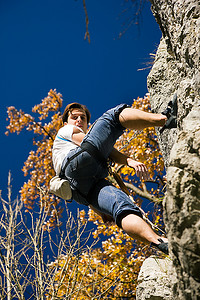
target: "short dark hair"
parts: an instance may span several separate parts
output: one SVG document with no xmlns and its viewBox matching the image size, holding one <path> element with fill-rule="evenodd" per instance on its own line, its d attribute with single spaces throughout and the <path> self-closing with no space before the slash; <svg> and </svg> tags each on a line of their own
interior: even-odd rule
<svg viewBox="0 0 200 300">
<path fill-rule="evenodd" d="M 62 118 L 63 124 L 68 121 L 69 112 L 70 112 L 74 109 L 78 109 L 82 110 L 86 113 L 87 119 L 87 125 L 90 121 L 90 119 L 91 115 L 89 111 L 86 106 L 79 103 L 73 102 L 75 103 L 71 103 L 67 105 L 62 116 Z"/>
</svg>

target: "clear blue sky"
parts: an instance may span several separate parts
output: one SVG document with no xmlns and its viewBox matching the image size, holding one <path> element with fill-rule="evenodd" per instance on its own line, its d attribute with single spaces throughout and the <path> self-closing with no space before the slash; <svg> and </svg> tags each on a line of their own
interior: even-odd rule
<svg viewBox="0 0 200 300">
<path fill-rule="evenodd" d="M 29 152 L 32 148 L 32 142 L 31 135 L 26 132 L 19 135 L 11 134 L 7 137 L 3 134 L 6 130 L 6 107 L 13 106 L 29 113 L 34 105 L 39 103 L 47 94 L 50 89 L 55 89 L 63 95 L 65 106 L 68 102 L 77 101 L 87 105 L 92 114 L 92 122 L 107 109 L 123 102 L 131 103 L 133 98 L 143 97 L 147 91 L 146 81 L 149 70 L 138 71 L 138 69 L 144 68 L 146 63 L 150 61 L 149 53 L 155 52 L 161 37 L 161 33 L 150 10 L 150 6 L 148 2 L 142 13 L 139 26 L 134 25 L 119 39 L 118 34 L 124 30 L 123 23 L 130 17 L 130 13 L 122 14 L 123 10 L 128 7 L 125 0 L 86 0 L 89 19 L 89 29 L 91 40 L 90 44 L 84 39 L 85 29 L 85 17 L 82 0 L 0 0 L 0 35 L 1 39 L 0 56 L 0 64 L 1 70 L 0 74 L 1 108 L 0 129 L 1 145 L 0 149 L 1 163 L 1 183 L 0 188 L 3 192 L 3 197 L 6 197 L 7 180 L 8 170 L 12 173 L 13 196 L 15 198 L 25 179 L 21 170 Z"/>
</svg>

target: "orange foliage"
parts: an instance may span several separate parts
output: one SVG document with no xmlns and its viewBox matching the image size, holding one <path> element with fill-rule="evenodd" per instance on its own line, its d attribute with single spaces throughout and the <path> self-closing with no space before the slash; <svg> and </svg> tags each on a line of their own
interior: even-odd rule
<svg viewBox="0 0 200 300">
<path fill-rule="evenodd" d="M 137 284 L 137 278 L 141 264 L 149 253 L 149 249 L 141 243 L 136 246 L 136 245 L 131 238 L 116 226 L 107 227 L 101 223 L 100 217 L 91 210 L 89 212 L 89 219 L 98 225 L 97 231 L 93 232 L 94 239 L 99 237 L 98 231 L 102 233 L 106 236 L 106 240 L 102 242 L 102 248 L 96 248 L 94 249 L 88 246 L 86 249 L 82 248 L 75 251 L 71 244 L 70 251 L 56 259 L 50 266 L 54 275 L 55 284 L 53 290 L 49 289 L 47 299 L 51 299 L 56 287 L 57 289 L 56 297 L 61 298 L 67 298 L 70 294 L 70 299 L 126 299 L 127 296 L 130 299 L 135 299 L 135 292 Z M 87 222 L 85 212 L 81 210 L 80 217 L 83 225 Z"/>
<path fill-rule="evenodd" d="M 39 122 L 32 116 L 23 112 L 22 110 L 18 110 L 14 107 L 8 107 L 8 116 L 10 123 L 7 127 L 8 131 L 6 132 L 7 136 L 10 130 L 11 133 L 16 132 L 18 135 L 25 127 L 27 131 L 32 131 L 35 135 L 33 140 L 33 144 L 36 148 L 36 150 L 30 152 L 28 157 L 24 164 L 22 171 L 23 171 L 25 176 L 30 175 L 30 177 L 20 190 L 21 198 L 27 208 L 28 209 L 32 209 L 36 199 L 40 199 L 40 204 L 44 206 L 49 211 L 50 217 L 48 226 L 53 226 L 56 220 L 61 214 L 62 209 L 60 205 L 60 199 L 48 193 L 49 181 L 55 174 L 52 163 L 52 149 L 54 138 L 57 132 L 62 125 L 61 113 L 60 110 L 62 106 L 62 95 L 56 92 L 56 90 L 50 90 L 47 97 L 43 99 L 41 103 L 33 107 L 32 112 L 38 115 Z M 51 112 L 52 114 L 49 122 L 44 124 L 40 121 L 48 119 Z"/>
<path fill-rule="evenodd" d="M 136 278 L 140 268 L 141 263 L 144 261 L 144 255 L 140 256 L 138 249 L 132 251 L 128 258 L 127 255 L 127 251 L 122 249 L 120 253 L 116 251 L 112 251 L 112 255 L 109 261 L 106 259 L 106 255 L 102 249 L 94 249 L 92 252 L 86 251 L 81 254 L 78 260 L 75 256 L 71 257 L 67 256 L 68 257 L 63 256 L 52 265 L 52 268 L 57 266 L 58 270 L 55 279 L 58 283 L 62 282 L 61 286 L 57 294 L 58 299 L 70 294 L 70 299 L 124 299 L 127 297 L 130 299 L 135 299 L 135 291 L 137 283 Z M 46 299 L 51 299 L 51 295 L 49 298 Z"/>
</svg>

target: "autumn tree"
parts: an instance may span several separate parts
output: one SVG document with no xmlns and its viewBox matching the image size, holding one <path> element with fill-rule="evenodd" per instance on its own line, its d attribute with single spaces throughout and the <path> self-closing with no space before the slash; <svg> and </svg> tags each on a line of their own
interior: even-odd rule
<svg viewBox="0 0 200 300">
<path fill-rule="evenodd" d="M 95 229 L 93 233 L 93 239 L 102 238 L 102 247 L 79 252 L 78 257 L 72 254 L 70 263 L 65 255 L 60 254 L 56 261 L 51 264 L 52 271 L 59 286 L 57 297 L 63 297 L 70 292 L 72 299 L 92 299 L 96 297 L 105 297 L 112 299 L 134 298 L 138 272 L 142 262 L 149 253 L 149 247 L 141 243 L 136 243 L 127 235 L 115 225 L 107 227 L 103 224 L 101 218 L 92 211 L 90 209 L 88 213 L 83 210 L 80 214 L 81 223 L 85 224 L 88 220 L 94 223 Z M 24 164 L 23 171 L 25 176 L 30 175 L 27 181 L 20 190 L 21 198 L 27 209 L 31 210 L 37 200 L 42 208 L 48 212 L 49 218 L 45 224 L 46 228 L 49 229 L 60 221 L 62 210 L 62 200 L 48 193 L 48 187 L 50 179 L 54 176 L 54 172 L 52 164 L 51 155 L 52 147 L 55 136 L 58 130 L 62 125 L 61 115 L 62 101 L 62 95 L 56 92 L 56 90 L 50 90 L 47 97 L 43 99 L 39 105 L 34 106 L 32 115 L 26 113 L 13 107 L 8 107 L 8 117 L 10 121 L 7 132 L 15 132 L 19 133 L 25 128 L 34 133 L 33 143 L 34 147 Z M 148 128 L 139 132 L 126 130 L 116 143 L 116 147 L 121 151 L 145 163 L 150 173 L 151 180 L 147 182 L 142 182 L 135 176 L 134 171 L 126 166 L 113 166 L 116 172 L 121 176 L 133 199 L 139 206 L 151 208 L 152 221 L 163 230 L 162 213 L 162 208 L 161 204 L 165 186 L 165 182 L 163 178 L 164 166 L 156 137 L 156 133 L 154 128 Z M 150 110 L 149 95 L 133 101 L 133 107 L 148 111 Z M 111 175 L 107 180 L 111 180 L 114 184 L 119 185 Z M 49 295 L 53 294 L 53 290 L 49 289 Z"/>
<path fill-rule="evenodd" d="M 135 299 L 135 294 L 137 283 L 137 276 L 142 263 L 147 256 L 152 253 L 149 247 L 139 242 L 135 242 L 126 234 L 115 225 L 107 227 L 102 221 L 100 217 L 91 210 L 89 210 L 88 217 L 83 209 L 81 213 L 82 222 L 85 223 L 88 219 L 97 226 L 93 233 L 93 237 L 96 239 L 100 237 L 103 238 L 102 247 L 97 249 L 93 249 L 90 253 L 84 252 L 80 255 L 79 262 L 78 275 L 79 281 L 84 283 L 81 290 L 75 288 L 73 299 L 89 299 Z M 145 162 L 149 170 L 151 177 L 151 182 L 140 182 L 136 177 L 133 170 L 125 166 L 121 166 L 115 165 L 115 169 L 122 177 L 125 184 L 129 189 L 136 202 L 140 205 L 145 202 L 147 208 L 153 201 L 153 223 L 163 230 L 161 208 L 159 204 L 162 200 L 165 184 L 163 177 L 164 166 L 163 161 L 156 138 L 156 134 L 154 128 L 147 128 L 140 132 L 133 132 L 127 129 L 116 143 L 116 147 L 127 154 L 134 157 L 139 160 Z M 60 297 L 65 296 L 69 282 L 70 271 L 63 280 L 63 267 L 66 262 L 65 256 L 61 258 L 63 259 L 59 262 L 60 269 L 56 273 L 58 282 L 62 279 L 62 289 L 60 289 Z M 133 107 L 148 111 L 150 110 L 149 95 L 133 101 Z M 109 179 L 115 183 L 114 178 Z M 55 266 L 59 263 L 55 261 Z"/>
<path fill-rule="evenodd" d="M 25 162 L 22 170 L 25 176 L 29 175 L 29 179 L 24 184 L 20 191 L 21 198 L 27 209 L 32 209 L 36 200 L 39 199 L 40 205 L 46 208 L 50 213 L 50 217 L 48 223 L 49 228 L 54 225 L 57 217 L 61 215 L 62 209 L 60 205 L 60 199 L 48 193 L 49 180 L 55 175 L 52 163 L 51 155 L 53 143 L 55 136 L 58 130 L 62 125 L 61 113 L 62 101 L 62 95 L 58 93 L 54 90 L 50 90 L 47 97 L 45 97 L 39 105 L 34 106 L 32 110 L 33 116 L 15 108 L 14 106 L 8 107 L 9 124 L 7 127 L 8 131 L 6 132 L 7 136 L 9 132 L 19 134 L 24 129 L 32 131 L 34 135 L 33 140 L 33 145 L 35 150 L 30 151 L 28 158 Z M 37 120 L 34 115 L 35 114 L 37 115 Z"/>
<path fill-rule="evenodd" d="M 54 300 L 60 298 L 63 280 L 67 271 L 69 272 L 69 280 L 68 284 L 69 288 L 65 291 L 65 296 L 70 298 L 78 286 L 79 290 L 86 288 L 78 281 L 78 265 L 80 253 L 82 252 L 90 254 L 92 248 L 95 244 L 95 240 L 90 238 L 91 233 L 86 232 L 87 222 L 82 223 L 78 209 L 76 219 L 68 209 L 66 204 L 63 208 L 66 217 L 66 221 L 62 227 L 58 227 L 52 231 L 45 230 L 45 225 L 48 218 L 48 211 L 41 205 L 39 211 L 24 211 L 23 204 L 19 198 L 12 200 L 11 174 L 9 172 L 8 181 L 8 194 L 7 199 L 3 199 L 0 190 L 0 207 L 1 211 L 0 228 L 0 298 L 9 300 L 14 299 L 22 300 L 29 299 L 38 299 L 43 300 L 48 298 Z M 51 260 L 56 257 L 59 263 L 65 258 L 65 264 L 63 264 L 63 275 L 58 283 L 58 270 L 60 273 L 60 264 L 55 265 L 55 260 L 52 267 Z"/>
</svg>

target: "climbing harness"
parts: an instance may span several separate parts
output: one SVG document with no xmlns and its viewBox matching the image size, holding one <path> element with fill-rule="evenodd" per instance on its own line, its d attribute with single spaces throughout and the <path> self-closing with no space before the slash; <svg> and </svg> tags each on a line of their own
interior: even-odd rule
<svg viewBox="0 0 200 300">
<path fill-rule="evenodd" d="M 87 152 L 93 157 L 100 163 L 105 166 L 107 165 L 107 161 L 103 156 L 99 150 L 94 146 L 90 143 L 85 141 L 80 145 L 80 150 L 75 153 L 75 154 L 68 158 L 63 168 L 62 168 L 59 176 L 61 177 L 59 178 L 65 178 L 65 170 L 68 165 L 72 160 L 83 152 L 85 151 Z"/>
<path fill-rule="evenodd" d="M 56 176 L 51 179 L 49 192 L 50 192 L 60 197 L 69 202 L 71 202 L 70 200 L 72 196 L 72 193 L 70 185 L 68 181 L 65 176 L 65 170 L 69 163 L 76 157 L 85 151 L 95 158 L 98 162 L 106 167 L 107 167 L 107 161 L 103 156 L 99 150 L 94 146 L 90 143 L 85 141 L 81 144 L 80 148 L 75 154 L 68 158 L 65 164 L 61 169 L 59 176 Z M 78 190 L 76 186 L 76 189 L 83 198 L 87 197 L 88 196 L 84 194 L 79 190 Z M 71 183 L 71 184 L 73 188 L 73 183 Z M 70 142 L 72 141 L 67 140 Z M 63 195 L 66 194 L 65 196 Z"/>
</svg>

